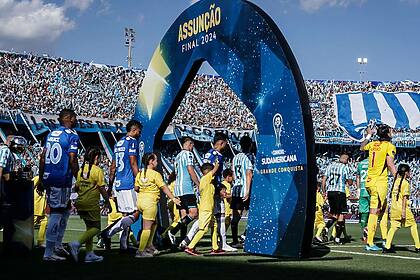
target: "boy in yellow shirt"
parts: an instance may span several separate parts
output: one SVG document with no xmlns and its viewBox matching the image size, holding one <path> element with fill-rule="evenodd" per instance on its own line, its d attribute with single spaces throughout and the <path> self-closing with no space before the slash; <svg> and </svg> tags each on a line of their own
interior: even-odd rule
<svg viewBox="0 0 420 280">
<path fill-rule="evenodd" d="M 199 229 L 190 243 L 184 251 L 188 254 L 195 256 L 201 255 L 195 249 L 196 245 L 202 238 L 208 230 L 208 228 L 213 219 L 214 200 L 215 188 L 213 182 L 214 176 L 217 171 L 219 167 L 219 163 L 217 159 L 214 166 L 210 163 L 205 163 L 201 166 L 201 170 L 203 174 L 203 176 L 200 181 L 199 191 L 200 193 L 199 218 L 198 220 L 199 224 Z"/>
<path fill-rule="evenodd" d="M 411 231 L 411 234 L 415 244 L 415 252 L 420 254 L 420 243 L 418 234 L 417 225 L 414 216 L 411 211 L 409 198 L 410 194 L 410 185 L 408 180 L 410 177 L 410 167 L 406 164 L 400 164 L 398 167 L 397 176 L 393 184 L 392 190 L 391 213 L 391 226 L 388 232 L 386 240 L 386 244 L 382 252 L 386 253 L 396 252 L 391 249 L 392 240 L 395 233 L 399 228 L 404 227 L 409 227 Z"/>
<path fill-rule="evenodd" d="M 314 244 L 319 243 L 317 244 L 322 243 L 327 241 L 326 226 L 324 219 L 323 211 L 323 207 L 325 203 L 324 199 L 320 191 L 321 187 L 321 183 L 319 181 L 317 185 L 316 204 L 316 208 L 314 225 L 314 229 L 316 232 L 313 242 Z"/>
</svg>

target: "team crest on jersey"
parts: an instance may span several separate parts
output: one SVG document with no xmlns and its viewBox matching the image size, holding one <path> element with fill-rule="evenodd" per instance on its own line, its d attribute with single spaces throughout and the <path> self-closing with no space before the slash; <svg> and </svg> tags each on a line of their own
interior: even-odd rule
<svg viewBox="0 0 420 280">
<path fill-rule="evenodd" d="M 273 118 L 273 126 L 276 142 L 276 147 L 280 148 L 281 146 L 281 135 L 283 128 L 283 118 L 281 114 L 280 113 L 276 113 Z"/>
<path fill-rule="evenodd" d="M 58 130 L 54 131 L 52 131 L 51 134 L 51 136 L 56 137 L 60 136 L 62 133 L 62 131 Z"/>
</svg>

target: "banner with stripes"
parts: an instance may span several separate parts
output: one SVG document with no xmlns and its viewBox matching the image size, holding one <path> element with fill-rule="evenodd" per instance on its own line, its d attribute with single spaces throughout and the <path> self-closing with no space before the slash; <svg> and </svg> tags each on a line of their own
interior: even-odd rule
<svg viewBox="0 0 420 280">
<path fill-rule="evenodd" d="M 362 141 L 364 138 L 364 131 L 370 122 L 384 123 L 394 128 L 415 130 L 420 128 L 420 94 L 416 92 L 402 92 L 394 93 L 379 91 L 374 91 L 370 92 L 358 92 L 340 93 L 335 95 L 335 114 L 337 123 L 353 140 Z"/>
</svg>

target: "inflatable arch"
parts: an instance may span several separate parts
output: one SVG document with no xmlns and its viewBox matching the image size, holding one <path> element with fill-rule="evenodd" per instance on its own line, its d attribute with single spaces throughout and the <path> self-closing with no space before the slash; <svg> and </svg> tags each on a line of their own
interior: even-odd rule
<svg viewBox="0 0 420 280">
<path fill-rule="evenodd" d="M 285 257 L 303 257 L 309 253 L 312 236 L 315 206 L 316 176 L 313 130 L 308 98 L 303 80 L 295 59 L 285 39 L 272 19 L 257 6 L 247 1 L 239 0 L 202 0 L 189 7 L 175 21 L 164 36 L 154 53 L 146 74 L 138 99 L 134 118 L 144 124 L 142 139 L 145 149 L 159 151 L 164 133 L 201 65 L 204 61 L 208 62 L 253 113 L 257 122 L 256 136 L 257 150 L 247 231 L 247 236 L 244 250 L 249 253 Z"/>
</svg>

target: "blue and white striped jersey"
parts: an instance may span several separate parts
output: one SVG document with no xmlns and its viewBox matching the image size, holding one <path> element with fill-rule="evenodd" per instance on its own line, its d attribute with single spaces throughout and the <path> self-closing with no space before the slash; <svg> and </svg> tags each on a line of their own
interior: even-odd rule
<svg viewBox="0 0 420 280">
<path fill-rule="evenodd" d="M 176 156 L 174 165 L 175 165 L 176 178 L 174 190 L 174 196 L 181 196 L 194 194 L 194 187 L 192 179 L 188 171 L 188 166 L 193 166 L 194 162 L 193 158 L 193 153 L 187 150 L 183 150 Z"/>
<path fill-rule="evenodd" d="M 240 153 L 236 155 L 235 155 L 232 162 L 232 167 L 234 175 L 234 179 L 232 191 L 232 196 L 239 197 L 244 197 L 247 184 L 247 179 L 246 174 L 247 170 L 253 170 L 253 165 L 251 161 L 248 156 L 244 153 Z M 238 189 L 239 186 L 243 186 L 239 188 Z"/>
<path fill-rule="evenodd" d="M 0 148 L 0 167 L 4 168 L 3 169 L 3 173 L 10 173 L 13 169 L 14 160 L 13 159 L 13 155 L 8 146 L 4 145 L 1 145 Z"/>
<path fill-rule="evenodd" d="M 348 165 L 338 162 L 334 162 L 328 166 L 325 173 L 326 179 L 326 188 L 327 192 L 330 191 L 336 191 L 345 193 L 345 189 L 346 181 L 349 178 L 350 174 L 350 170 L 348 166 Z"/>
</svg>

